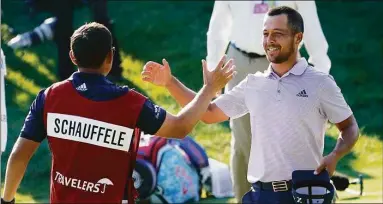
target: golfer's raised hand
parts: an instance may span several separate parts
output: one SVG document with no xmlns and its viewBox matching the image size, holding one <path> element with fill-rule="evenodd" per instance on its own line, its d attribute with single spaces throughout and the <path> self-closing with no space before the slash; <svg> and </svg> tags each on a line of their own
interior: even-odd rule
<svg viewBox="0 0 383 204">
<path fill-rule="evenodd" d="M 141 73 L 142 79 L 144 81 L 146 81 L 158 86 L 166 86 L 172 77 L 169 64 L 168 63 L 164 58 L 162 61 L 163 65 L 160 64 L 152 61 L 150 61 L 145 64 Z"/>
<path fill-rule="evenodd" d="M 217 66 L 214 70 L 210 71 L 208 70 L 206 61 L 202 59 L 203 75 L 204 81 L 204 85 L 208 86 L 210 88 L 216 93 L 222 89 L 233 77 L 236 73 L 235 69 L 235 65 L 233 63 L 233 59 L 231 59 L 225 64 L 226 59 L 226 55 L 224 55 L 221 59 Z"/>
</svg>

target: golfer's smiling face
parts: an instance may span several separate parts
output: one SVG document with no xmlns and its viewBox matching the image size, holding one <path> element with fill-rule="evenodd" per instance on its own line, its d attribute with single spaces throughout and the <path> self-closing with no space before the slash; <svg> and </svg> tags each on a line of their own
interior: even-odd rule
<svg viewBox="0 0 383 204">
<path fill-rule="evenodd" d="M 290 56 L 294 54 L 296 40 L 295 36 L 293 32 L 290 28 L 288 24 L 288 19 L 286 14 L 280 14 L 282 15 L 270 16 L 266 15 L 264 20 L 263 37 L 263 46 L 267 57 L 270 62 L 278 64 L 284 62 L 288 60 Z"/>
</svg>

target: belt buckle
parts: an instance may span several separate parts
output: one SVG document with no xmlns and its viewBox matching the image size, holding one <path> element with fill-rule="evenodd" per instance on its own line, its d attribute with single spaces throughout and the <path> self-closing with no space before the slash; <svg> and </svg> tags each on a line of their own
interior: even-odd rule
<svg viewBox="0 0 383 204">
<path fill-rule="evenodd" d="M 288 191 L 288 189 L 287 182 L 285 181 L 273 181 L 272 183 L 273 191 L 276 192 L 284 191 Z"/>
</svg>

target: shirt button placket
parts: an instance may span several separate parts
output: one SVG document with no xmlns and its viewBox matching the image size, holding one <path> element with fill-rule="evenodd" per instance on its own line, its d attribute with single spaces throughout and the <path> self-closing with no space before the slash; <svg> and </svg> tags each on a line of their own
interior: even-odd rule
<svg viewBox="0 0 383 204">
<path fill-rule="evenodd" d="M 277 93 L 276 97 L 277 101 L 281 101 L 282 97 L 281 92 L 281 84 L 282 80 L 280 78 L 278 81 L 277 92 Z"/>
</svg>

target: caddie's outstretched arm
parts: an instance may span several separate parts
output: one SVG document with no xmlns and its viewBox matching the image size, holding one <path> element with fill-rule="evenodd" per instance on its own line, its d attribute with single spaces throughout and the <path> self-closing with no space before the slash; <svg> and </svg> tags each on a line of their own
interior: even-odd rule
<svg viewBox="0 0 383 204">
<path fill-rule="evenodd" d="M 172 76 L 168 62 L 163 58 L 163 65 L 155 62 L 149 61 L 144 67 L 142 73 L 142 79 L 155 85 L 160 86 L 166 87 L 167 89 L 180 105 L 183 107 L 187 106 L 197 95 L 194 91 L 188 88 L 177 79 L 176 77 Z M 211 124 L 225 121 L 229 119 L 224 113 L 214 102 L 210 102 L 207 108 L 203 114 L 201 120 L 205 123 Z M 233 60 L 229 60 L 225 65 L 226 57 L 227 56 L 223 56 L 217 66 L 215 70 L 222 70 L 222 66 L 227 67 L 234 67 Z M 206 86 L 206 77 L 204 73 L 204 83 Z"/>
</svg>

